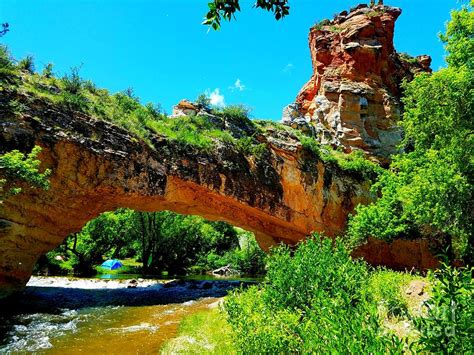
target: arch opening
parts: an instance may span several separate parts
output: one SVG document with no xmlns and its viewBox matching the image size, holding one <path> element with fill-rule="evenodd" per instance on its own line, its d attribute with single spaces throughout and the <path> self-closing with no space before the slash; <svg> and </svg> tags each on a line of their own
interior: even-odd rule
<svg viewBox="0 0 474 355">
<path fill-rule="evenodd" d="M 254 234 L 221 221 L 210 221 L 196 215 L 181 215 L 170 211 L 152 212 L 142 212 L 123 208 L 103 213 L 89 222 L 78 232 L 70 234 L 58 247 L 40 257 L 34 268 L 33 275 L 41 275 L 56 276 L 60 275 L 95 276 L 102 278 L 135 278 L 139 277 L 156 278 L 205 274 L 220 276 L 256 276 L 264 273 L 264 253 L 256 242 Z M 113 259 L 114 263 L 102 264 Z"/>
</svg>

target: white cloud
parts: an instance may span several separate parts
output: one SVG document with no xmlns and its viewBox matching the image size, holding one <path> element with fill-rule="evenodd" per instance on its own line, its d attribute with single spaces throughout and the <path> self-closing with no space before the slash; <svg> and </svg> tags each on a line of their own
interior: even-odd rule
<svg viewBox="0 0 474 355">
<path fill-rule="evenodd" d="M 218 106 L 220 107 L 225 106 L 225 101 L 224 95 L 221 94 L 219 88 L 215 88 L 211 93 L 210 90 L 207 90 L 206 93 L 210 100 L 211 105 Z"/>
<path fill-rule="evenodd" d="M 246 87 L 241 81 L 240 79 L 236 79 L 235 83 L 231 86 L 228 88 L 232 91 L 236 90 L 240 91 L 244 91 Z"/>
<path fill-rule="evenodd" d="M 292 70 L 294 66 L 292 63 L 289 63 L 281 70 L 285 73 L 291 74 Z"/>
</svg>

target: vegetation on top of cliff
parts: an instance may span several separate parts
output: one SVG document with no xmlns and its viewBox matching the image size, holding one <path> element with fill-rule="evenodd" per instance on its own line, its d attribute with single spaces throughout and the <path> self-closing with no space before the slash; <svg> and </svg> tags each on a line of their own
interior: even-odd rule
<svg viewBox="0 0 474 355">
<path fill-rule="evenodd" d="M 193 146 L 203 150 L 209 150 L 217 140 L 228 142 L 234 142 L 238 139 L 232 136 L 232 132 L 223 127 L 224 121 L 228 119 L 234 122 L 238 119 L 250 121 L 245 110 L 239 107 L 229 107 L 219 110 L 213 110 L 214 120 L 201 116 L 185 116 L 174 119 L 169 118 L 162 111 L 159 105 L 149 103 L 145 105 L 141 104 L 139 98 L 133 94 L 133 90 L 129 89 L 119 93 L 111 94 L 106 90 L 97 88 L 91 81 L 84 80 L 80 77 L 78 68 L 73 68 L 70 73 L 58 78 L 54 76 L 51 64 L 47 64 L 42 74 L 34 72 L 34 63 L 30 57 L 15 63 L 3 45 L 0 49 L 0 86 L 2 90 L 9 90 L 22 94 L 31 95 L 48 101 L 60 107 L 64 110 L 84 112 L 96 118 L 108 121 L 118 125 L 152 145 L 150 138 L 155 134 L 164 135 L 181 144 Z M 27 109 L 26 105 L 13 100 L 10 104 L 10 110 L 20 114 Z"/>
<path fill-rule="evenodd" d="M 195 104 L 204 110 L 195 115 L 172 117 L 167 116 L 158 104 L 148 103 L 144 105 L 131 89 L 113 94 L 104 89 L 97 88 L 93 82 L 81 78 L 78 68 L 72 68 L 71 72 L 59 78 L 54 75 L 52 64 L 48 63 L 40 74 L 36 72 L 32 56 L 15 63 L 4 46 L 0 46 L 0 89 L 15 93 L 18 98 L 9 102 L 9 110 L 17 114 L 21 114 L 28 110 L 28 97 L 20 99 L 21 95 L 32 96 L 50 102 L 65 111 L 82 112 L 99 119 L 111 122 L 127 130 L 153 147 L 152 138 L 156 135 L 162 135 L 185 147 L 191 147 L 207 153 L 220 143 L 233 145 L 238 151 L 247 156 L 254 156 L 258 159 L 262 158 L 268 149 L 268 145 L 258 140 L 258 136 L 267 132 L 271 129 L 282 133 L 295 142 L 300 142 L 305 150 L 315 153 L 314 158 L 335 164 L 344 170 L 351 171 L 365 178 L 373 178 L 378 170 L 378 165 L 367 160 L 361 153 L 346 154 L 337 151 L 328 146 L 321 146 L 315 139 L 287 126 L 270 121 L 254 120 L 249 119 L 249 109 L 241 105 L 232 105 L 221 108 L 211 108 L 207 97 L 201 94 Z"/>
<path fill-rule="evenodd" d="M 404 61 L 413 64 L 418 62 L 417 58 L 410 55 L 410 54 L 404 52 L 400 52 L 402 53 L 399 53 L 399 58 Z"/>
<path fill-rule="evenodd" d="M 474 123 L 472 116 L 474 101 L 474 75 L 472 57 L 472 49 L 474 45 L 474 16 L 471 5 L 460 10 L 452 12 L 452 20 L 448 23 L 446 35 L 441 36 L 446 43 L 448 67 L 431 74 L 420 74 L 411 82 L 405 84 L 405 111 L 402 123 L 405 133 L 403 144 L 405 148 L 404 152 L 394 157 L 389 170 L 384 172 L 373 187 L 373 191 L 381 195 L 380 199 L 367 206 L 359 206 L 356 210 L 357 214 L 350 220 L 348 234 L 356 244 L 370 236 L 388 240 L 421 236 L 436 237 L 452 247 L 453 256 L 471 263 L 474 259 L 474 217 L 472 210 L 474 199 L 474 134 Z"/>
<path fill-rule="evenodd" d="M 41 162 L 37 157 L 41 151 L 41 147 L 35 146 L 30 153 L 26 154 L 20 152 L 16 150 L 0 155 L 0 204 L 5 196 L 21 193 L 22 187 L 10 186 L 18 182 L 22 182 L 34 187 L 45 189 L 49 189 L 49 182 L 48 177 L 51 172 L 48 168 L 42 172 L 40 170 L 40 164 Z M 10 185 L 9 191 L 4 191 L 5 186 Z"/>
</svg>

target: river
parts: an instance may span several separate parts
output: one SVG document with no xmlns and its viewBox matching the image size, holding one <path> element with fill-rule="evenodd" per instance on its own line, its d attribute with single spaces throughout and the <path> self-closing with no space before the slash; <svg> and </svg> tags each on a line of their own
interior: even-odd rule
<svg viewBox="0 0 474 355">
<path fill-rule="evenodd" d="M 116 280 L 82 279 L 59 277 L 32 277 L 23 293 L 0 306 L 0 353 L 34 352 L 45 353 L 65 353 L 69 354 L 82 353 L 112 353 L 116 354 L 133 353 L 157 353 L 164 342 L 176 335 L 181 320 L 187 315 L 216 306 L 221 298 L 230 290 L 241 285 L 243 280 L 226 280 L 190 278 L 171 281 L 148 279 L 138 279 L 137 288 L 128 288 L 131 280 L 125 279 Z"/>
</svg>

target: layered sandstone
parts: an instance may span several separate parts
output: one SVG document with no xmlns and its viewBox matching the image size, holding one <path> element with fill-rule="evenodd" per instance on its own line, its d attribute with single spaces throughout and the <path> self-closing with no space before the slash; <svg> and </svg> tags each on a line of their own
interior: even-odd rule
<svg viewBox="0 0 474 355">
<path fill-rule="evenodd" d="M 265 155 L 259 158 L 241 153 L 231 142 L 216 141 L 213 150 L 205 152 L 190 146 L 185 147 L 159 134 L 150 135 L 153 148 L 126 131 L 112 124 L 78 112 L 68 111 L 41 99 L 4 91 L 0 99 L 0 153 L 14 149 L 29 151 L 35 144 L 43 147 L 41 154 L 42 168 L 52 169 L 51 188 L 47 191 L 22 185 L 22 193 L 7 198 L 0 206 L 0 296 L 4 296 L 25 285 L 39 256 L 60 244 L 66 236 L 81 229 L 87 222 L 101 213 L 123 207 L 144 211 L 172 210 L 179 213 L 199 215 L 212 220 L 223 220 L 254 232 L 260 245 L 265 249 L 280 242 L 294 244 L 314 231 L 319 231 L 331 236 L 343 234 L 349 212 L 358 204 L 370 201 L 369 183 L 360 176 L 342 170 L 333 164 L 326 164 L 304 149 L 296 136 L 290 132 L 269 126 L 262 132 L 248 132 L 268 147 Z M 390 244 L 384 245 L 386 261 L 398 267 L 414 266 L 424 268 L 432 266 L 434 259 L 430 256 L 417 260 L 415 265 L 397 261 L 397 253 L 390 254 Z M 13 101 L 23 104 L 23 111 L 20 115 L 11 111 Z M 408 249 L 418 255 L 420 246 L 416 245 Z M 244 122 L 238 133 L 249 129 L 248 124 Z M 234 121 L 233 129 L 240 123 Z"/>
<path fill-rule="evenodd" d="M 28 153 L 35 144 L 44 147 L 41 154 L 42 168 L 52 169 L 51 188 L 46 191 L 24 186 L 21 194 L 10 196 L 0 204 L 0 298 L 25 285 L 39 256 L 57 246 L 71 233 L 79 231 L 87 222 L 101 213 L 123 207 L 144 211 L 170 210 L 180 213 L 199 215 L 212 220 L 222 220 L 254 232 L 260 245 L 265 249 L 280 242 L 294 244 L 316 230 L 330 236 L 343 235 L 348 216 L 357 204 L 372 200 L 369 183 L 356 174 L 343 170 L 333 163 L 326 163 L 304 148 L 294 133 L 269 125 L 263 130 L 258 130 L 249 122 L 225 120 L 205 112 L 192 103 L 184 101 L 177 105 L 174 120 L 181 115 L 206 115 L 216 128 L 227 130 L 236 138 L 252 137 L 267 147 L 263 156 L 244 154 L 232 142 L 216 140 L 212 150 L 204 151 L 191 146 L 184 146 L 165 136 L 150 132 L 148 143 L 113 124 L 19 91 L 4 90 L 0 91 L 0 154 L 16 148 Z M 349 13 L 342 13 L 332 21 L 314 27 L 309 34 L 314 74 L 298 95 L 296 103 L 286 108 L 286 122 L 316 135 L 322 142 L 345 147 L 347 151 L 361 149 L 379 160 L 387 160 L 401 137 L 397 125 L 401 109 L 399 101 L 401 79 L 411 77 L 416 71 L 429 71 L 429 57 L 408 58 L 398 55 L 393 47 L 394 24 L 401 11 L 397 8 L 360 6 Z M 430 245 L 424 240 L 398 240 L 391 244 L 370 238 L 355 254 L 376 265 L 382 264 L 397 268 L 412 267 L 424 269 L 436 266 L 437 262 L 430 252 Z M 14 107 L 21 107 L 21 113 L 15 112 Z"/>
<path fill-rule="evenodd" d="M 283 122 L 292 126 L 311 131 L 322 143 L 345 147 L 346 153 L 356 149 L 365 151 L 368 155 L 384 162 L 396 151 L 401 138 L 401 130 L 397 125 L 401 112 L 400 96 L 401 92 L 400 85 L 404 79 L 411 80 L 416 73 L 430 70 L 431 57 L 421 56 L 414 58 L 396 52 L 393 42 L 395 23 L 401 13 L 401 9 L 382 5 L 370 7 L 366 5 L 360 5 L 348 12 L 342 12 L 331 21 L 324 21 L 310 29 L 309 44 L 313 68 L 313 75 L 300 91 L 295 102 L 284 109 Z"/>
</svg>

